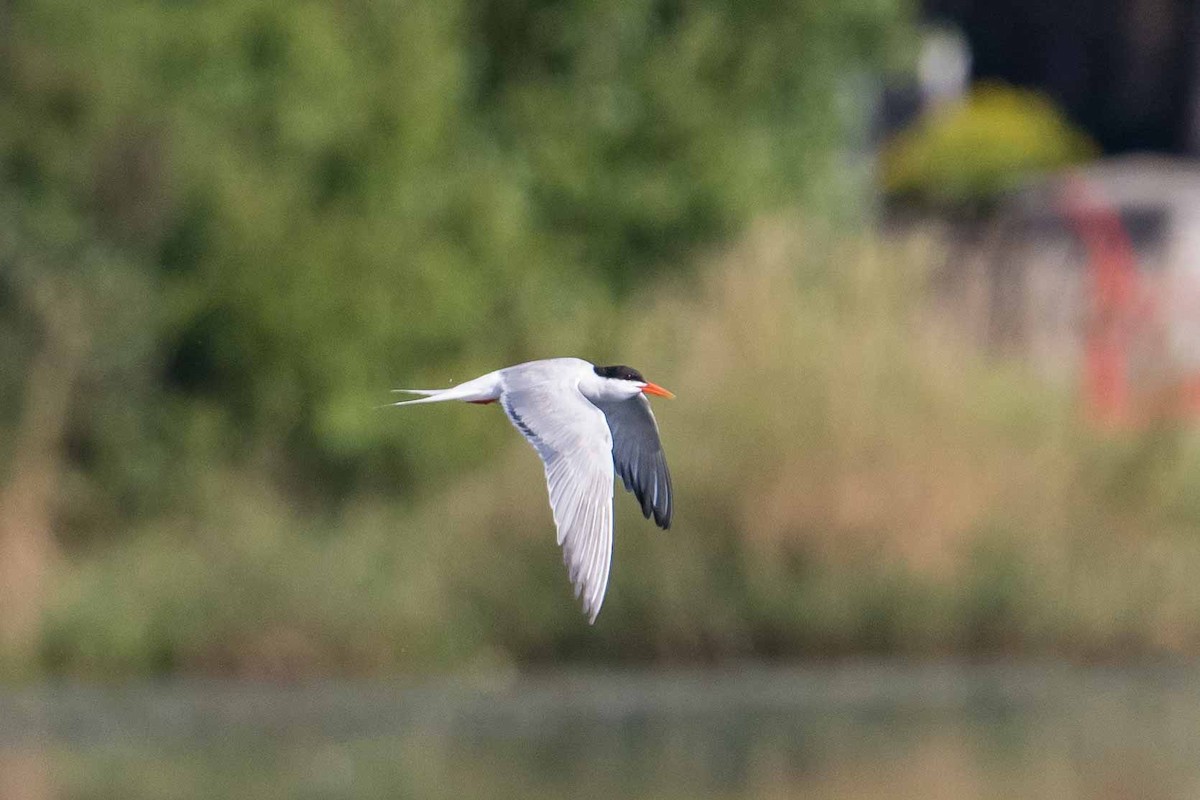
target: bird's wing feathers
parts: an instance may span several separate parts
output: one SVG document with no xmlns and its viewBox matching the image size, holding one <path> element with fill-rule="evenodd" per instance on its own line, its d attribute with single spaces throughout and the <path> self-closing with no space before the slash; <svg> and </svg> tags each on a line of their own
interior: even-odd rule
<svg viewBox="0 0 1200 800">
<path fill-rule="evenodd" d="M 499 401 L 512 423 L 534 446 L 544 463 L 550 503 L 570 577 L 590 622 L 594 622 L 603 601 L 610 570 L 612 547 L 613 458 L 611 433 L 604 414 L 567 381 L 536 381 L 532 377 L 509 374 Z"/>
<path fill-rule="evenodd" d="M 663 529 L 670 528 L 673 512 L 672 485 L 656 422 L 651 411 L 650 403 L 644 395 L 638 395 L 631 400 L 594 403 L 606 417 L 613 441 L 612 456 L 616 469 L 627 490 L 634 493 L 646 518 L 653 516 L 656 524 Z"/>
</svg>

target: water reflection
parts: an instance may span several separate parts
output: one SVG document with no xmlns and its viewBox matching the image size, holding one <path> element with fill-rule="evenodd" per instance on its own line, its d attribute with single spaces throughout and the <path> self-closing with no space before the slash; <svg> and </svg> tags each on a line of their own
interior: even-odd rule
<svg viewBox="0 0 1200 800">
<path fill-rule="evenodd" d="M 843 666 L 818 669 L 739 669 L 721 672 L 545 675 L 492 683 L 434 682 L 411 686 L 331 683 L 298 687 L 215 683 L 115 688 L 45 687 L 0 694 L 0 798 L 58 798 L 373 797 L 654 798 L 1174 798 L 1200 795 L 1200 672 L 1184 669 L 1112 671 L 1023 666 Z"/>
</svg>

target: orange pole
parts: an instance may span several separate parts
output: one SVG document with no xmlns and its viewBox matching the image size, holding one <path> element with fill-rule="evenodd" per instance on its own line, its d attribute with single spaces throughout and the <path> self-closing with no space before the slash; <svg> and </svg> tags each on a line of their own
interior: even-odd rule
<svg viewBox="0 0 1200 800">
<path fill-rule="evenodd" d="M 1131 409 L 1128 367 L 1131 329 L 1136 302 L 1140 292 L 1136 254 L 1118 210 L 1083 178 L 1076 174 L 1068 177 L 1059 198 L 1060 209 L 1083 243 L 1087 254 L 1090 295 L 1090 317 L 1086 331 L 1084 377 L 1084 398 L 1087 412 L 1094 422 L 1108 427 L 1130 423 Z"/>
</svg>

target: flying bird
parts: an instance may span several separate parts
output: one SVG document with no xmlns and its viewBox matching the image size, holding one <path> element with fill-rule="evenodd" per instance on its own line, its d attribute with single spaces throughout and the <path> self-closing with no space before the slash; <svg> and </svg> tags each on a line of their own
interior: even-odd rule
<svg viewBox="0 0 1200 800">
<path fill-rule="evenodd" d="M 514 426 L 534 447 L 544 464 L 550 504 L 569 577 L 590 623 L 594 623 L 606 593 L 612 555 L 614 470 L 640 503 L 643 514 L 664 530 L 670 527 L 673 512 L 671 479 L 647 394 L 673 398 L 673 393 L 645 379 L 638 371 L 626 366 L 597 366 L 576 357 L 533 361 L 501 369 L 444 390 L 394 389 L 423 397 L 391 404 L 399 406 L 455 400 L 479 404 L 498 402 Z"/>
</svg>

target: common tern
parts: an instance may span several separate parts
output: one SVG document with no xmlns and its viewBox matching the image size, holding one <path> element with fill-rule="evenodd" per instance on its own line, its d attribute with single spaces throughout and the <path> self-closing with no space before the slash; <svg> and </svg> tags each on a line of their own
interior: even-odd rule
<svg viewBox="0 0 1200 800">
<path fill-rule="evenodd" d="M 392 404 L 397 406 L 458 400 L 478 404 L 499 403 L 513 425 L 532 444 L 543 462 L 552 512 L 569 577 L 590 623 L 594 623 L 604 600 L 612 556 L 614 471 L 639 501 L 643 514 L 665 530 L 670 527 L 673 510 L 671 480 L 656 424 L 647 396 L 675 397 L 671 392 L 645 379 L 638 371 L 626 366 L 598 366 L 578 358 L 555 358 L 528 362 L 501 369 L 446 389 L 398 389 L 393 391 L 423 396 Z"/>
</svg>

